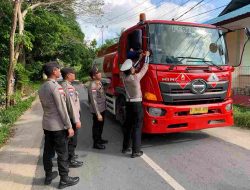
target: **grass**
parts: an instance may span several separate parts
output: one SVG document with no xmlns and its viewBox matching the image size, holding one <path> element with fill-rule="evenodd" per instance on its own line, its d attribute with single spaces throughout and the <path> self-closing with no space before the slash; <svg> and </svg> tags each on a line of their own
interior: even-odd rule
<svg viewBox="0 0 250 190">
<path fill-rule="evenodd" d="M 235 125 L 241 127 L 250 129 L 250 108 L 241 106 L 239 105 L 235 105 L 233 106 L 234 114 L 234 119 Z"/>
<path fill-rule="evenodd" d="M 2 146 L 4 144 L 11 134 L 12 128 L 11 128 L 12 126 L 17 120 L 31 105 L 35 98 L 34 96 L 22 101 L 18 102 L 16 105 L 12 106 L 7 109 L 3 110 L 0 110 L 0 146 Z"/>
</svg>

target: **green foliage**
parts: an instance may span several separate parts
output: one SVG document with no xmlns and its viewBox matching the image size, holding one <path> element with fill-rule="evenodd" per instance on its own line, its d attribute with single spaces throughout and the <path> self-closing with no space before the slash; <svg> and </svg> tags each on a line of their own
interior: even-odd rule
<svg viewBox="0 0 250 190">
<path fill-rule="evenodd" d="M 23 37 L 16 32 L 15 39 L 15 44 L 20 43 L 24 46 L 25 58 L 26 61 L 24 65 L 18 63 L 15 68 L 15 76 L 18 82 L 17 90 L 21 84 L 27 86 L 33 82 L 41 80 L 42 76 L 42 68 L 43 64 L 49 61 L 58 59 L 67 66 L 74 67 L 78 73 L 78 77 L 82 78 L 87 75 L 89 69 L 96 54 L 96 40 L 89 47 L 84 41 L 84 35 L 80 28 L 79 24 L 76 22 L 76 18 L 73 9 L 69 9 L 65 12 L 63 8 L 57 5 L 53 5 L 48 7 L 42 7 L 38 8 L 33 11 L 29 11 L 25 18 L 25 29 Z M 6 82 L 5 81 L 9 60 L 9 38 L 13 6 L 12 1 L 0 0 L 0 24 L 1 28 L 0 33 L 0 74 L 1 78 L 0 85 L 0 103 L 5 91 Z M 28 4 L 23 1 L 23 9 L 27 8 Z"/>
<path fill-rule="evenodd" d="M 0 75 L 0 107 L 5 101 L 5 91 L 6 81 L 6 77 L 4 75 Z"/>
<path fill-rule="evenodd" d="M 15 36 L 15 44 L 23 44 L 25 48 L 29 51 L 31 51 L 33 47 L 32 41 L 34 41 L 34 37 L 30 32 L 26 31 L 25 30 L 23 35 L 17 34 Z"/>
<path fill-rule="evenodd" d="M 0 145 L 2 145 L 6 140 L 9 136 L 11 131 L 11 127 L 14 123 L 23 113 L 25 111 L 30 107 L 35 97 L 30 97 L 30 98 L 24 101 L 21 101 L 17 104 L 5 110 L 0 110 Z"/>
<path fill-rule="evenodd" d="M 235 125 L 240 127 L 249 128 L 250 128 L 250 108 L 245 107 L 237 105 L 234 105 L 233 108 L 234 113 L 234 117 Z"/>
<path fill-rule="evenodd" d="M 39 61 L 35 61 L 29 64 L 25 64 L 27 65 L 25 67 L 27 71 L 29 71 L 29 80 L 34 82 L 36 81 L 40 81 L 42 78 L 42 68 L 44 64 L 43 62 Z"/>
<path fill-rule="evenodd" d="M 26 69 L 23 64 L 17 63 L 15 67 L 15 69 L 18 80 L 19 83 L 24 85 L 29 83 L 29 78 L 30 72 L 27 70 Z"/>
<path fill-rule="evenodd" d="M 40 8 L 35 11 L 28 14 L 26 20 L 26 30 L 34 35 L 32 54 L 32 58 L 27 56 L 27 65 L 33 65 L 35 61 L 35 63 L 39 63 L 39 68 L 41 62 L 43 63 L 52 60 L 58 59 L 62 61 L 67 66 L 73 67 L 78 71 L 78 75 L 81 79 L 81 77 L 86 76 L 96 54 L 96 45 L 92 45 L 88 46 L 84 43 L 84 34 L 82 33 L 78 23 L 76 21 L 74 16 L 66 16 L 62 14 L 55 8 L 53 8 L 53 11 L 48 11 L 44 9 Z M 34 80 L 37 76 L 41 77 L 41 73 L 35 69 L 35 73 L 31 77 Z M 27 66 L 28 68 L 31 66 Z"/>
<path fill-rule="evenodd" d="M 9 62 L 9 57 L 8 59 L 9 51 L 9 39 L 11 24 L 11 20 L 12 8 L 11 1 L 1 0 L 0 1 L 0 28 L 1 26 L 0 33 L 0 71 L 0 75 L 5 76 L 6 76 L 7 67 Z"/>
<path fill-rule="evenodd" d="M 101 46 L 97 49 L 99 50 L 104 49 L 111 46 L 112 45 L 116 44 L 117 43 L 117 39 L 109 39 L 105 40 L 105 43 Z"/>
<path fill-rule="evenodd" d="M 85 83 L 91 80 L 91 78 L 87 76 L 87 77 L 82 78 L 81 81 L 83 83 Z"/>
</svg>

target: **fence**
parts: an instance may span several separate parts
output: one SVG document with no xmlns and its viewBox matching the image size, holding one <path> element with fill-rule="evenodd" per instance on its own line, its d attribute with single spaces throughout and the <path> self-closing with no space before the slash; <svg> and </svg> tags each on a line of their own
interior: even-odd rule
<svg viewBox="0 0 250 190">
<path fill-rule="evenodd" d="M 241 66 L 237 68 L 236 68 L 233 74 L 232 85 L 233 91 L 235 96 L 236 95 L 245 95 L 250 96 L 250 66 Z"/>
</svg>

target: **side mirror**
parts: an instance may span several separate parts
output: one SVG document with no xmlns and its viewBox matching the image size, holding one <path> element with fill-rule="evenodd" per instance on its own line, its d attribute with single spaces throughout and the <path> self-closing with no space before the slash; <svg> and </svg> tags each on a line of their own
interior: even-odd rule
<svg viewBox="0 0 250 190">
<path fill-rule="evenodd" d="M 237 67 L 241 65 L 243 59 L 245 47 L 250 39 L 250 28 L 246 28 L 243 30 L 236 30 L 232 31 L 225 36 L 226 40 L 227 47 L 228 51 L 229 65 L 235 67 Z M 247 40 L 246 41 L 245 35 L 247 36 Z"/>
<path fill-rule="evenodd" d="M 245 33 L 247 37 L 247 39 L 244 44 L 243 47 L 242 52 L 240 58 L 240 65 L 241 65 L 244 54 L 245 48 L 247 44 L 250 39 L 250 29 L 249 28 L 245 28 Z"/>
<path fill-rule="evenodd" d="M 250 38 L 250 28 L 245 28 L 245 33 L 248 38 Z"/>
</svg>

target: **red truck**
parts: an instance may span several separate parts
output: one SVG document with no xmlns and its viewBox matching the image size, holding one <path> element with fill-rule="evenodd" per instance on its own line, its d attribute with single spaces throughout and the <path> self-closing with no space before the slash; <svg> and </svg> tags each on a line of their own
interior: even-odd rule
<svg viewBox="0 0 250 190">
<path fill-rule="evenodd" d="M 144 118 L 143 133 L 168 133 L 219 127 L 229 126 L 233 125 L 232 99 L 231 96 L 231 86 L 233 67 L 229 66 L 226 46 L 223 33 L 220 29 L 212 25 L 172 21 L 158 20 L 145 20 L 142 18 L 138 24 L 128 29 L 122 33 L 118 43 L 108 48 L 101 50 L 98 55 L 93 64 L 97 65 L 103 74 L 103 82 L 107 84 L 106 93 L 108 111 L 112 113 L 119 122 L 123 123 L 125 119 L 125 108 L 126 94 L 121 77 L 120 68 L 122 64 L 127 58 L 128 52 L 131 48 L 135 51 L 140 50 L 151 52 L 149 69 L 141 82 L 143 97 Z"/>
</svg>

